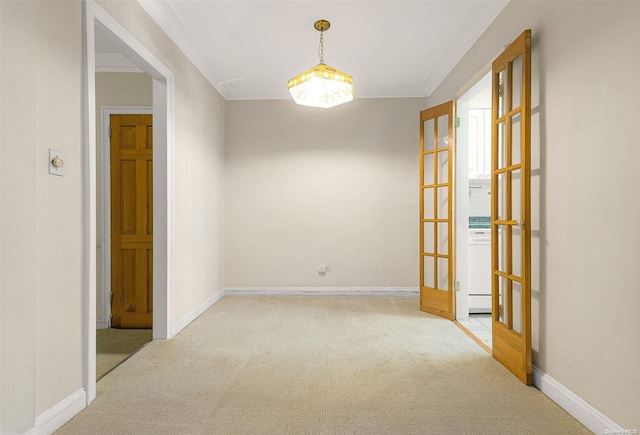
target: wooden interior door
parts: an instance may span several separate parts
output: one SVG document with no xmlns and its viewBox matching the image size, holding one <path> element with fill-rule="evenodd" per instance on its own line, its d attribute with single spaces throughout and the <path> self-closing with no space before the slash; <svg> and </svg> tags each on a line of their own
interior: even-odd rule
<svg viewBox="0 0 640 435">
<path fill-rule="evenodd" d="M 453 229 L 452 188 L 454 152 L 454 105 L 452 101 L 421 111 L 420 118 L 420 281 L 420 310 L 453 320 L 455 312 L 455 295 L 453 287 L 454 265 L 452 233 Z"/>
<path fill-rule="evenodd" d="M 111 138 L 110 142 L 111 174 L 111 269 L 112 314 L 111 326 L 115 328 L 152 328 L 153 288 L 153 259 L 152 136 L 152 115 L 111 115 Z"/>
<path fill-rule="evenodd" d="M 531 340 L 531 233 L 530 164 L 530 105 L 531 83 L 530 62 L 531 33 L 528 29 L 514 41 L 492 64 L 492 175 L 491 180 L 492 220 L 492 347 L 492 355 L 526 384 L 530 385 L 532 381 Z"/>
</svg>

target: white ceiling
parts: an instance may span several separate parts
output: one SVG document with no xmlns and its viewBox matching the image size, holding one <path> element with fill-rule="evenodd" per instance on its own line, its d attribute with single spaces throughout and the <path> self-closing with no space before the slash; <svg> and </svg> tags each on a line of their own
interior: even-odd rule
<svg viewBox="0 0 640 435">
<path fill-rule="evenodd" d="M 407 1 L 315 1 L 309 0 L 287 1 L 264 0 L 260 1 L 178 0 L 137 0 L 141 5 L 227 100 L 264 99 L 289 99 L 286 83 L 289 79 L 319 62 L 318 54 L 319 32 L 312 26 L 317 19 L 325 19 L 331 22 L 331 27 L 324 35 L 324 59 L 327 64 L 351 74 L 354 79 L 356 98 L 399 97 L 425 97 L 431 93 L 507 4 L 508 0 L 435 1 L 431 0 Z M 107 63 L 113 51 L 98 35 L 97 52 L 99 61 Z"/>
</svg>

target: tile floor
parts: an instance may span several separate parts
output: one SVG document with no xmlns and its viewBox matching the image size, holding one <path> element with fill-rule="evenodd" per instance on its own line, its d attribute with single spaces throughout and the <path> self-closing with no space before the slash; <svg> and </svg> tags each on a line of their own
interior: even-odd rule
<svg viewBox="0 0 640 435">
<path fill-rule="evenodd" d="M 469 314 L 469 320 L 459 320 L 458 322 L 467 329 L 479 339 L 485 343 L 491 348 L 492 346 L 492 339 L 491 322 L 492 320 L 491 313 L 484 313 L 480 314 Z"/>
</svg>

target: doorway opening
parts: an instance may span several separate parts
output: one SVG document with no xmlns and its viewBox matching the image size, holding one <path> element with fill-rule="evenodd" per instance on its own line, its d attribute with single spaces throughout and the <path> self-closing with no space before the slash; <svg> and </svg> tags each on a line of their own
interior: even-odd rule
<svg viewBox="0 0 640 435">
<path fill-rule="evenodd" d="M 150 106 L 108 106 L 103 103 L 152 103 L 152 80 L 145 73 L 97 72 L 96 77 L 97 104 L 100 108 L 99 126 L 98 179 L 98 251 L 97 284 L 96 381 L 105 376 L 152 340 L 152 303 L 153 287 L 147 272 L 153 265 L 146 258 L 138 259 L 140 253 L 147 258 L 152 251 L 152 241 L 150 236 L 141 247 L 138 240 L 128 241 L 129 249 L 122 249 L 123 220 L 118 217 L 128 217 L 134 234 L 127 235 L 139 240 L 141 232 L 143 238 L 149 231 L 146 224 L 152 222 L 152 205 L 148 199 L 140 211 L 126 199 L 126 192 L 138 192 L 137 184 L 143 183 L 141 196 L 151 196 L 151 185 L 148 172 L 153 167 L 149 163 L 138 168 L 134 159 L 121 160 L 121 145 L 130 143 L 125 152 L 140 154 L 137 149 L 151 148 L 151 138 L 147 137 L 145 131 L 140 132 L 138 118 L 151 117 L 154 109 Z M 129 317 L 123 321 L 119 312 L 124 310 Z M 142 213 L 141 229 L 135 217 Z M 111 155 L 116 155 L 119 164 L 115 165 Z M 129 210 L 125 212 L 120 204 L 125 205 Z M 113 184 L 115 174 L 119 182 Z M 147 155 L 148 163 L 152 162 Z M 131 249 L 142 247 L 147 249 Z"/>
<path fill-rule="evenodd" d="M 153 254 L 151 261 L 153 265 L 152 278 L 154 292 L 153 303 L 153 339 L 167 339 L 173 337 L 173 148 L 173 108 L 174 74 L 113 18 L 94 1 L 88 0 L 82 3 L 85 7 L 84 36 L 85 60 L 84 65 L 84 88 L 85 102 L 83 140 L 84 144 L 83 179 L 83 274 L 84 288 L 83 301 L 84 323 L 84 383 L 87 406 L 96 398 L 96 375 L 97 259 L 97 224 L 98 220 L 96 122 L 96 35 L 106 36 L 122 55 L 153 79 L 153 152 L 154 170 L 152 175 L 153 185 Z"/>
<path fill-rule="evenodd" d="M 491 286 L 491 113 L 492 93 L 491 73 L 489 72 L 476 83 L 456 101 L 456 113 L 459 121 L 456 133 L 457 158 L 456 163 L 457 177 L 456 181 L 457 257 L 456 262 L 457 278 L 460 290 L 457 295 L 456 320 L 486 348 L 492 348 Z"/>
</svg>

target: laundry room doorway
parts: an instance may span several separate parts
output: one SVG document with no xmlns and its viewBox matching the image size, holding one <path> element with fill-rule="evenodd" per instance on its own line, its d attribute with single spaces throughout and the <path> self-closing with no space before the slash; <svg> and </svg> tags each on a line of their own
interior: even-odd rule
<svg viewBox="0 0 640 435">
<path fill-rule="evenodd" d="M 456 101 L 457 128 L 456 135 L 456 211 L 456 253 L 456 276 L 459 290 L 457 294 L 456 320 L 475 336 L 478 342 L 489 350 L 492 344 L 491 317 L 491 134 L 491 74 L 489 71 Z"/>
</svg>

